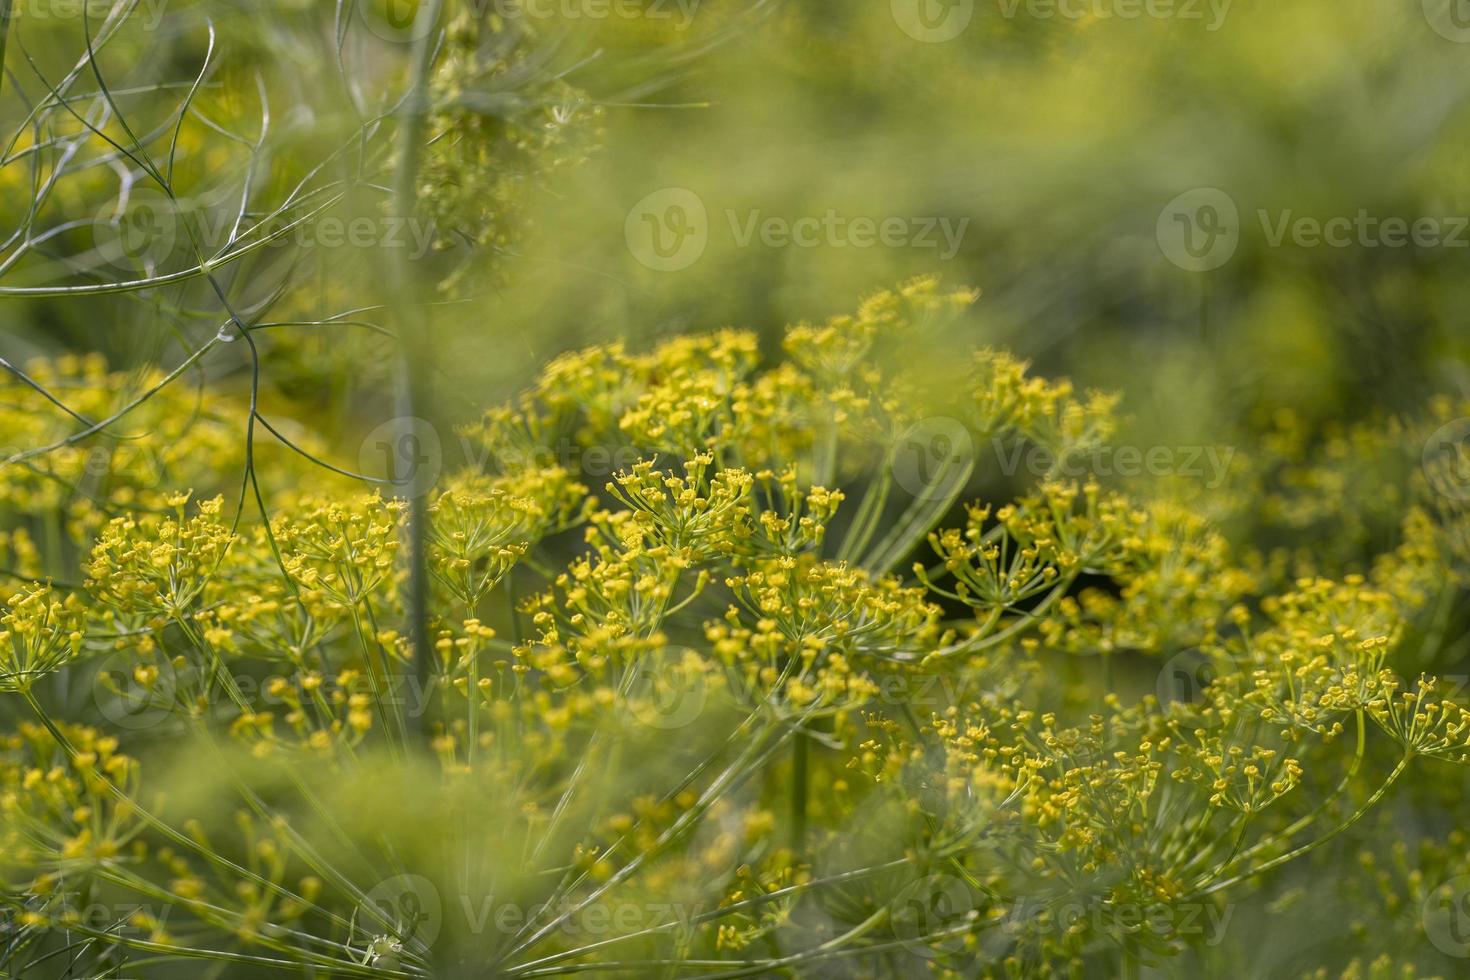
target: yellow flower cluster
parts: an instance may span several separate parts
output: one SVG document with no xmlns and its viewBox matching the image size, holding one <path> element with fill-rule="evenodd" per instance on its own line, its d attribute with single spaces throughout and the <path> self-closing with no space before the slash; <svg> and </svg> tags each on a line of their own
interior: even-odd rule
<svg viewBox="0 0 1470 980">
<path fill-rule="evenodd" d="M 83 640 L 83 613 L 80 602 L 74 594 L 59 599 L 50 586 L 35 585 L 15 593 L 8 600 L 0 617 L 0 691 L 27 692 L 39 679 L 60 669 L 80 654 Z"/>
<path fill-rule="evenodd" d="M 331 490 L 335 477 L 258 498 L 259 514 L 181 492 L 103 494 L 117 513 L 86 536 L 85 587 L 19 586 L 0 613 L 0 689 L 38 717 L 0 738 L 0 866 L 22 929 L 88 929 L 60 895 L 75 885 L 148 898 L 133 925 L 159 957 L 198 944 L 326 974 L 420 976 L 472 962 L 506 975 L 722 962 L 741 975 L 776 973 L 833 955 L 920 956 L 952 975 L 1112 975 L 1119 948 L 1138 959 L 1197 951 L 1189 913 L 1218 911 L 1237 885 L 1326 852 L 1317 846 L 1362 823 L 1418 756 L 1470 766 L 1470 708 L 1452 687 L 1470 516 L 1412 486 L 1388 547 L 1353 564 L 1294 546 L 1257 554 L 1186 499 L 1127 495 L 1119 486 L 1041 478 L 1005 492 L 971 461 L 937 494 L 902 473 L 899 449 L 923 402 L 924 375 L 883 353 L 958 316 L 975 297 L 923 278 L 866 299 L 856 313 L 790 329 L 776 365 L 744 331 L 678 338 L 639 354 L 614 344 L 558 357 L 525 393 L 473 426 L 488 465 L 451 474 L 420 503 Z M 1065 459 L 1110 437 L 1113 399 L 1033 376 L 1019 359 L 987 350 L 951 416 L 973 438 L 1025 439 Z M 452 926 L 438 939 L 419 931 L 432 900 L 469 888 L 506 900 L 493 938 Z M 13 575 L 56 569 L 26 517 L 0 532 Z M 1280 465 L 1251 475 L 1276 496 L 1330 485 Z M 116 377 L 89 362 L 33 375 L 116 386 Z M 248 814 L 222 821 L 207 801 L 239 794 Z M 820 916 L 843 927 L 815 945 L 797 935 Z M 191 762 L 187 780 L 169 784 L 166 746 Z M 1423 902 L 1431 889 L 1404 871 L 1400 900 Z M 594 938 L 576 931 L 604 914 L 627 922 Z M 1453 786 L 1414 788 L 1451 813 Z M 630 454 L 599 471 L 584 453 Z M 1272 516 L 1311 531 L 1307 511 Z M 148 758 L 149 782 L 124 750 Z"/>
<path fill-rule="evenodd" d="M 223 497 L 200 501 L 192 517 L 184 516 L 189 493 L 171 495 L 167 502 L 176 511 L 174 517 L 151 516 L 116 518 L 105 527 L 92 550 L 87 567 L 89 589 L 98 601 L 131 621 L 140 618 L 152 626 L 193 614 L 210 578 L 215 574 L 235 535 L 222 515 Z"/>
</svg>

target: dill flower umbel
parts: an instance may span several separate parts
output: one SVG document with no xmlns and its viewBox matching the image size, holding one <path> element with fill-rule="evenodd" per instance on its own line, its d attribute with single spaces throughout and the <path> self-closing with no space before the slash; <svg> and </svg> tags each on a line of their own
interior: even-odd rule
<svg viewBox="0 0 1470 980">
<path fill-rule="evenodd" d="M 1390 790 L 1430 793 L 1411 775 L 1420 764 L 1470 764 L 1470 710 L 1451 679 L 1465 513 L 1426 499 L 1400 517 L 1394 543 L 1360 568 L 1256 552 L 1170 488 L 1049 472 L 1002 475 L 959 453 L 945 467 L 903 469 L 916 411 L 945 394 L 881 352 L 960 316 L 976 296 L 922 278 L 865 299 L 857 312 L 790 328 L 773 364 L 746 331 L 677 337 L 642 353 L 617 344 L 557 356 L 523 392 L 463 430 L 480 462 L 451 473 L 419 503 L 334 488 L 346 468 L 233 512 L 226 498 L 169 490 L 94 527 L 82 589 L 23 585 L 0 614 L 0 688 L 34 716 L 0 741 L 0 849 L 14 926 L 45 949 L 75 935 L 100 951 L 379 977 L 658 970 L 676 976 L 821 972 L 861 959 L 874 975 L 1037 976 L 1117 974 L 1126 963 L 1208 962 L 1237 905 L 1330 854 L 1333 839 L 1370 826 Z M 957 432 L 1071 459 L 1118 433 L 1114 399 L 1039 377 L 1013 356 L 988 349 L 942 410 Z M 104 929 L 77 911 L 72 889 L 137 906 Z M 1453 870 L 1430 852 L 1386 892 L 1434 896 L 1415 876 Z M 5 539 L 20 568 L 44 556 L 19 526 Z"/>
<path fill-rule="evenodd" d="M 83 612 L 80 603 L 73 594 L 59 599 L 50 585 L 34 585 L 10 595 L 0 616 L 0 691 L 27 692 L 41 678 L 62 668 L 80 654 L 83 641 Z"/>
</svg>

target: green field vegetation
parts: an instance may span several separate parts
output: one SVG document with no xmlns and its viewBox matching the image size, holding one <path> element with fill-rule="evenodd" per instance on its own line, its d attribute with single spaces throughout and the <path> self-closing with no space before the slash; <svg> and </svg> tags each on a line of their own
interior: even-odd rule
<svg viewBox="0 0 1470 980">
<path fill-rule="evenodd" d="M 1455 977 L 1470 963 L 1470 332 L 1469 15 L 1463 0 L 1374 4 L 1317 0 L 896 0 L 859 4 L 700 0 L 0 0 L 0 978 L 488 977 Z"/>
</svg>

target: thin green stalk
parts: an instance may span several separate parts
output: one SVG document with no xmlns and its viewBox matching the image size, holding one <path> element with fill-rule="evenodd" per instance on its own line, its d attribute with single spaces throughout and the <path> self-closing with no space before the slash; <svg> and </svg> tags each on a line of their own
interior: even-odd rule
<svg viewBox="0 0 1470 980">
<path fill-rule="evenodd" d="M 52 721 L 48 715 L 32 693 L 29 687 L 25 687 L 20 692 L 23 698 L 68 757 L 74 757 L 77 753 L 76 749 Z"/>
<path fill-rule="evenodd" d="M 175 829 L 144 807 L 109 778 L 100 780 L 115 799 L 125 804 L 147 825 L 174 843 L 197 853 L 211 863 L 307 908 L 324 912 L 319 906 L 292 891 L 217 853 L 192 837 Z M 23 697 L 69 758 L 74 758 L 78 751 L 54 723 L 44 709 L 29 691 L 24 691 Z"/>
<path fill-rule="evenodd" d="M 700 925 L 759 906 L 793 897 L 815 889 L 843 884 L 875 876 L 911 863 L 911 858 L 905 857 L 872 866 L 791 885 L 692 916 L 691 924 Z M 507 970 L 506 976 L 534 975 L 543 968 L 598 951 L 610 946 L 666 932 L 684 926 L 681 921 L 672 921 L 551 954 L 539 959 L 520 964 Z"/>
<path fill-rule="evenodd" d="M 386 653 L 380 649 L 380 663 L 373 658 L 364 630 L 364 626 L 354 601 L 351 613 L 354 629 L 363 652 L 365 670 L 379 714 L 384 724 L 388 745 L 395 759 L 401 760 L 401 751 L 391 736 L 396 728 L 401 744 L 405 744 L 408 737 L 408 727 L 396 702 L 393 698 L 391 663 Z M 387 698 L 374 671 L 379 669 L 383 672 L 382 682 L 388 685 Z M 390 702 L 393 711 L 390 716 Z"/>
<path fill-rule="evenodd" d="M 926 484 L 924 494 L 918 496 L 891 527 L 888 533 L 860 563 L 875 574 L 886 574 L 900 561 L 932 530 L 963 492 L 974 469 L 974 460 L 961 460 L 956 470 L 954 460 L 946 459 L 934 479 Z"/>
<path fill-rule="evenodd" d="M 518 954 L 534 946 L 572 917 L 596 901 L 603 895 L 633 875 L 650 859 L 658 856 L 684 833 L 732 786 L 741 782 L 769 758 L 785 739 L 783 734 L 767 745 L 765 737 L 753 741 L 729 767 L 721 773 L 690 808 L 681 813 L 665 831 L 655 840 L 650 848 L 633 857 L 630 861 L 578 902 L 563 910 L 551 921 L 542 926 L 508 952 L 502 960 Z"/>
<path fill-rule="evenodd" d="M 803 732 L 798 732 L 793 739 L 793 764 L 791 790 L 792 820 L 791 842 L 794 853 L 799 855 L 803 853 L 806 838 L 809 785 L 809 762 L 810 738 Z"/>
<path fill-rule="evenodd" d="M 1321 837 L 1268 861 L 1256 868 L 1247 870 L 1197 891 L 1182 900 L 1186 902 L 1193 901 L 1253 877 L 1263 874 L 1310 852 L 1335 838 L 1356 824 L 1383 796 L 1394 784 L 1406 769 L 1414 754 L 1408 753 L 1403 756 L 1382 785 L 1346 820 Z"/>
<path fill-rule="evenodd" d="M 11 17 L 11 11 L 12 5 L 11 0 L 0 0 L 0 92 L 3 92 L 5 51 Z"/>
<path fill-rule="evenodd" d="M 855 516 L 844 537 L 838 556 L 839 560 L 856 561 L 869 545 L 879 525 L 879 520 L 887 503 L 891 484 L 891 452 L 878 476 L 868 484 Z"/>
<path fill-rule="evenodd" d="M 430 370 L 427 359 L 430 345 L 418 318 L 426 315 L 419 291 L 422 286 L 407 250 L 401 250 L 392 265 L 393 287 L 392 306 L 402 339 L 401 416 L 422 417 L 429 415 Z M 400 159 L 395 173 L 394 196 L 398 215 L 405 220 L 417 211 L 417 186 L 429 111 L 429 82 L 437 31 L 420 30 L 413 46 L 410 88 L 402 106 Z M 408 630 L 413 652 L 413 673 L 421 691 L 426 689 L 430 674 L 433 652 L 428 626 L 430 582 L 428 567 L 429 513 L 427 501 L 423 492 L 410 496 L 408 520 Z M 418 23 L 428 25 L 439 23 L 444 0 L 429 0 L 417 9 Z M 431 737 L 432 720 L 426 711 L 418 728 L 425 742 Z"/>
<path fill-rule="evenodd" d="M 1348 788 L 1360 769 L 1365 754 L 1365 727 L 1362 708 L 1357 711 L 1357 742 L 1354 757 L 1347 772 L 1334 789 L 1312 809 L 1283 830 L 1274 838 L 1256 843 L 1234 857 L 1236 861 L 1247 860 L 1264 850 L 1277 840 L 1289 840 L 1316 821 Z M 1228 861 L 1221 870 L 1228 866 Z"/>
</svg>

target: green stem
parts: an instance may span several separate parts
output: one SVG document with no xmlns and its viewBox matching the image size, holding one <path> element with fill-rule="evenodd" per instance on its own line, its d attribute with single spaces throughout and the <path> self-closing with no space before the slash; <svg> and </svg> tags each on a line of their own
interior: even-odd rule
<svg viewBox="0 0 1470 980">
<path fill-rule="evenodd" d="M 426 417 L 429 413 L 430 373 L 427 358 L 431 346 L 420 321 L 426 305 L 420 302 L 420 281 L 407 250 L 399 250 L 398 261 L 392 263 L 392 307 L 401 333 L 403 358 L 401 416 Z M 401 154 L 395 175 L 394 194 L 398 215 L 405 221 L 417 211 L 417 188 L 429 107 L 429 83 L 437 32 L 425 29 L 413 44 L 411 86 L 402 108 Z M 428 569 L 429 511 L 424 491 L 410 496 L 407 527 L 409 540 L 408 625 L 413 652 L 413 671 L 419 690 L 426 690 L 432 667 L 433 651 L 428 627 L 430 580 Z M 428 25 L 438 24 L 444 0 L 427 0 L 417 11 L 418 22 Z M 425 742 L 431 737 L 432 716 L 426 711 L 421 718 L 420 733 Z"/>
<path fill-rule="evenodd" d="M 803 853 L 806 839 L 807 823 L 810 738 L 803 732 L 798 732 L 793 739 L 793 764 L 791 789 L 792 799 L 792 849 L 797 856 Z"/>
<path fill-rule="evenodd" d="M 289 889 L 258 874 L 215 852 L 190 836 L 175 829 L 145 808 L 109 778 L 99 779 L 113 797 L 124 804 L 146 824 L 172 842 L 198 854 L 215 865 L 314 911 L 320 911 L 343 924 L 340 919 Z M 70 759 L 77 755 L 76 749 L 54 723 L 44 709 L 29 691 L 23 691 L 23 697 Z"/>
<path fill-rule="evenodd" d="M 1360 769 L 1365 754 L 1365 728 L 1362 708 L 1357 713 L 1357 740 L 1355 754 L 1348 771 L 1333 790 L 1316 806 L 1308 813 L 1299 818 L 1277 835 L 1275 839 L 1289 840 L 1316 821 L 1346 791 Z M 1274 841 L 1266 840 L 1255 844 L 1236 855 L 1231 861 L 1248 860 L 1270 845 Z M 1230 866 L 1228 862 L 1221 866 L 1221 871 Z"/>
<path fill-rule="evenodd" d="M 0 89 L 3 89 L 4 75 L 4 59 L 11 16 L 11 10 L 12 4 L 11 0 L 0 0 Z"/>
<path fill-rule="evenodd" d="M 42 723 L 69 758 L 75 757 L 77 753 L 76 749 L 52 721 L 32 693 L 29 687 L 25 687 L 21 691 L 22 696 Z"/>
<path fill-rule="evenodd" d="M 1376 804 L 1403 773 L 1414 756 L 1409 752 L 1398 763 L 1381 786 L 1345 821 L 1321 837 L 1266 862 L 1256 868 L 1247 870 L 1197 891 L 1182 901 L 1186 902 L 1193 901 L 1253 877 L 1263 874 L 1310 852 L 1330 841 L 1352 827 L 1359 820 Z"/>
</svg>

